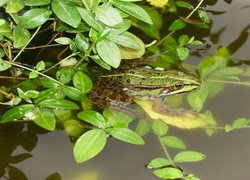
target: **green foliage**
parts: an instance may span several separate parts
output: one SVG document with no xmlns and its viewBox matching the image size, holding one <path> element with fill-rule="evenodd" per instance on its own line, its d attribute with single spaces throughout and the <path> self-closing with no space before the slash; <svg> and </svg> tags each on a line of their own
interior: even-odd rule
<svg viewBox="0 0 250 180">
<path fill-rule="evenodd" d="M 160 120 L 155 120 L 152 124 L 145 120 L 140 120 L 134 130 L 129 126 L 134 118 L 122 112 L 104 109 L 103 113 L 87 109 L 82 110 L 79 105 L 86 103 L 83 107 L 87 107 L 88 102 L 86 94 L 90 92 L 93 86 L 92 79 L 88 76 L 89 70 L 86 64 L 93 61 L 101 67 L 108 70 L 119 67 L 121 59 L 132 59 L 144 57 L 144 53 L 150 51 L 158 56 L 159 52 L 162 67 L 166 67 L 177 62 L 185 60 L 189 55 L 189 47 L 203 44 L 194 37 L 183 34 L 176 38 L 172 34 L 179 30 L 183 30 L 190 25 L 199 28 L 208 28 L 210 21 L 205 11 L 199 9 L 202 1 L 195 7 L 185 1 L 169 1 L 166 9 L 176 10 L 175 14 L 184 8 L 190 11 L 189 15 L 185 17 L 180 16 L 168 24 L 168 30 L 167 34 L 161 34 L 163 21 L 162 16 L 157 9 L 151 7 L 143 1 L 137 4 L 137 0 L 91 0 L 87 1 L 43 0 L 17 0 L 1 0 L 0 5 L 4 9 L 10 19 L 0 19 L 0 72 L 12 72 L 15 67 L 23 70 L 12 76 L 22 79 L 28 79 L 20 83 L 13 80 L 14 87 L 0 87 L 1 100 L 7 98 L 8 102 L 0 102 L 1 105 L 13 106 L 2 115 L 1 123 L 32 121 L 42 128 L 53 132 L 58 122 L 62 123 L 71 136 L 78 137 L 75 143 L 74 150 L 74 156 L 77 162 L 84 162 L 98 155 L 106 145 L 109 136 L 129 144 L 141 145 L 145 144 L 142 137 L 152 130 L 159 140 L 167 158 L 155 158 L 146 167 L 154 169 L 154 173 L 158 178 L 168 179 L 181 178 L 191 180 L 198 179 L 192 174 L 186 175 L 174 164 L 188 162 L 195 162 L 203 160 L 206 156 L 201 153 L 193 151 L 185 151 L 186 145 L 180 138 L 169 134 L 169 126 Z M 202 60 L 198 68 L 198 74 L 204 79 L 199 90 L 189 93 L 187 99 L 192 108 L 199 112 L 198 116 L 202 118 L 208 125 L 205 129 L 206 133 L 211 136 L 215 131 L 216 124 L 213 115 L 210 111 L 204 111 L 203 106 L 207 99 L 215 96 L 222 91 L 226 83 L 249 85 L 249 82 L 240 80 L 242 75 L 249 75 L 249 71 L 245 72 L 236 66 L 230 66 L 230 55 L 226 47 L 221 47 L 212 55 Z M 24 50 L 31 50 L 37 48 L 47 48 L 51 46 L 68 46 L 70 54 L 58 63 L 39 61 L 34 65 L 28 65 L 17 62 Z M 31 47 L 30 42 L 41 32 L 40 27 L 53 23 L 55 32 L 63 36 L 53 38 L 55 44 L 43 45 L 36 47 Z M 240 118 L 221 128 L 228 132 L 232 130 L 249 127 L 250 119 Z M 159 40 L 149 47 L 139 38 L 146 35 L 149 40 Z M 168 149 L 183 150 L 171 158 Z M 132 26 L 138 28 L 143 34 L 134 34 L 130 31 Z M 190 19 L 195 12 L 197 19 Z M 77 117 L 70 117 L 77 111 Z M 13 54 L 16 49 L 18 54 Z M 34 59 L 28 59 L 31 63 Z M 25 13 L 20 13 L 21 9 Z"/>
</svg>

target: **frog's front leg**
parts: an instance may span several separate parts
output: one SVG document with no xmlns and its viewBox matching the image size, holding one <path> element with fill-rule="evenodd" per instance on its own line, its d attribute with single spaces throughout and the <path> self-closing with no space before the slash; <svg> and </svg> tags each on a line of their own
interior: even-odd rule
<svg viewBox="0 0 250 180">
<path fill-rule="evenodd" d="M 170 109 L 166 108 L 168 107 L 164 105 L 164 102 L 165 98 L 159 97 L 161 98 L 157 98 L 153 101 L 153 105 L 152 108 L 155 112 L 166 115 L 175 116 L 179 115 L 180 112 L 175 110 Z"/>
</svg>

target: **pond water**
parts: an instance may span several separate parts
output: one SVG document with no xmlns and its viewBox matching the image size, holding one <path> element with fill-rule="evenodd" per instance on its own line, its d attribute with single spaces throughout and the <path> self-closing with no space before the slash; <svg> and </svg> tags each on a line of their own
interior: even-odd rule
<svg viewBox="0 0 250 180">
<path fill-rule="evenodd" d="M 146 145 L 142 146 L 136 146 L 121 142 L 110 137 L 105 148 L 99 155 L 85 163 L 80 164 L 76 163 L 72 152 L 73 144 L 65 131 L 61 130 L 57 130 L 53 132 L 49 132 L 24 124 L 20 124 L 15 126 L 9 125 L 0 131 L 0 140 L 1 147 L 9 143 L 8 147 L 0 150 L 0 171 L 8 170 L 10 165 L 17 168 L 10 179 L 26 179 L 25 176 L 29 179 L 44 180 L 42 179 L 55 180 L 65 179 L 78 180 L 126 180 L 130 179 L 157 180 L 152 171 L 144 167 L 155 157 L 165 157 L 163 150 L 162 150 L 156 137 L 153 133 L 149 133 L 145 138 Z M 237 130 L 227 133 L 223 131 L 217 131 L 212 137 L 208 137 L 205 133 L 203 129 L 187 130 L 170 127 L 170 134 L 181 138 L 187 146 L 187 150 L 199 151 L 206 155 L 206 159 L 200 162 L 194 163 L 184 163 L 179 166 L 184 169 L 185 173 L 193 173 L 199 178 L 203 180 L 210 179 L 216 180 L 225 179 L 229 180 L 242 179 L 247 179 L 250 175 L 249 167 L 250 163 L 250 145 L 249 141 L 250 137 L 250 132 L 249 128 Z M 234 62 L 249 61 L 249 53 L 250 39 L 245 36 L 249 31 L 249 24 L 250 2 L 246 0 L 231 1 L 220 1 L 209 1 L 206 8 L 209 12 L 209 16 L 212 20 L 212 25 L 210 35 L 205 39 L 211 46 L 210 48 L 197 54 L 191 54 L 187 61 L 187 64 L 198 64 L 200 59 L 212 54 L 221 46 L 229 47 L 232 53 L 232 58 Z M 229 84 L 224 87 L 224 92 L 206 102 L 204 109 L 208 109 L 212 112 L 217 122 L 218 126 L 223 126 L 238 118 L 244 117 L 249 119 L 249 107 L 250 103 L 249 92 L 249 87 Z M 179 151 L 170 150 L 170 154 L 173 155 Z M 246 69 L 247 65 L 243 63 L 241 68 Z M 17 156 L 14 159 L 9 157 Z M 9 179 L 3 177 L 0 179 Z"/>
</svg>

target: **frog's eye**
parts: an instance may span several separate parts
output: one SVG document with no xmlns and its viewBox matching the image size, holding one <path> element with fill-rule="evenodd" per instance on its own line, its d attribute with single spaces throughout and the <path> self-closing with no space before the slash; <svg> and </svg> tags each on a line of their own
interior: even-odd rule
<svg viewBox="0 0 250 180">
<path fill-rule="evenodd" d="M 175 85 L 176 90 L 177 89 L 179 89 L 183 88 L 184 85 L 180 82 L 177 82 Z"/>
</svg>

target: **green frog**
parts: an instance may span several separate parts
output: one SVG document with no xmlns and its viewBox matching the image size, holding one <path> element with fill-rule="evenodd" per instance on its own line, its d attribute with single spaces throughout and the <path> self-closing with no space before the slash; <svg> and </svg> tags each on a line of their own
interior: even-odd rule
<svg viewBox="0 0 250 180">
<path fill-rule="evenodd" d="M 96 81 L 91 92 L 88 95 L 89 98 L 93 103 L 103 107 L 111 107 L 109 108 L 125 111 L 133 115 L 135 111 L 127 107 L 132 103 L 134 98 L 144 100 L 142 99 L 153 101 L 153 110 L 158 113 L 170 115 L 176 115 L 177 111 L 168 109 L 164 104 L 166 97 L 189 92 L 196 89 L 200 87 L 200 80 L 197 76 L 180 71 L 171 69 L 154 69 L 146 67 L 136 67 L 128 69 L 119 69 L 111 71 L 109 73 L 99 76 Z"/>
</svg>

